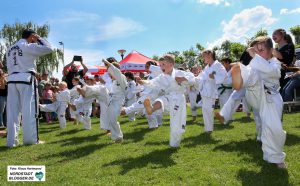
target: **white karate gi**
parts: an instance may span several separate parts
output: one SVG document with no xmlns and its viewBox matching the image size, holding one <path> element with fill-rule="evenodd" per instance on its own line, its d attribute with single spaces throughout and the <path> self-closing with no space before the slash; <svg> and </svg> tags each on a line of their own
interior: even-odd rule
<svg viewBox="0 0 300 186">
<path fill-rule="evenodd" d="M 38 57 L 52 52 L 53 50 L 49 43 L 44 39 L 40 37 L 40 42 L 43 43 L 39 45 L 35 43 L 28 43 L 25 39 L 21 39 L 8 49 L 6 55 L 8 74 L 8 81 L 7 114 L 7 147 L 13 147 L 18 145 L 18 135 L 20 124 L 20 113 L 22 116 L 23 140 L 23 144 L 34 144 L 38 143 L 38 104 L 37 81 L 34 75 L 36 72 L 36 63 L 35 61 Z"/>
<path fill-rule="evenodd" d="M 236 91 L 238 90 L 234 90 L 230 96 L 227 101 L 221 109 L 220 111 L 220 115 L 224 117 L 224 124 L 228 124 L 230 120 L 234 119 L 233 118 L 233 115 L 236 110 L 239 106 L 243 97 L 245 97 L 246 90 L 243 87 L 243 89 Z"/>
<path fill-rule="evenodd" d="M 77 86 L 74 86 L 70 91 L 70 103 L 73 104 L 74 104 L 74 101 L 79 98 L 79 94 L 77 90 Z M 76 118 L 75 113 L 76 115 L 76 111 L 73 111 L 71 108 L 70 111 L 70 117 L 74 119 Z"/>
<path fill-rule="evenodd" d="M 218 97 L 218 91 L 217 89 L 219 84 L 223 83 L 227 75 L 227 73 L 225 67 L 220 63 L 216 60 L 210 66 L 208 65 L 206 66 L 197 78 L 197 79 L 199 83 L 200 92 L 202 99 L 202 110 L 204 123 L 206 132 L 213 131 L 214 117 L 214 113 L 215 101 Z M 214 77 L 216 77 L 213 79 L 208 76 L 213 73 L 215 73 Z"/>
<path fill-rule="evenodd" d="M 97 99 L 100 105 L 100 111 L 101 109 L 100 116 L 100 129 L 106 130 L 110 130 L 109 124 L 108 111 L 107 111 L 109 100 L 109 94 L 108 89 L 104 86 L 106 85 L 99 84 L 98 85 L 90 86 L 86 86 L 84 87 L 85 91 L 85 97 L 88 98 L 92 98 Z"/>
<path fill-rule="evenodd" d="M 280 62 L 275 58 L 273 58 L 268 61 L 256 54 L 247 67 L 241 64 L 241 73 L 243 81 L 243 85 L 246 89 L 246 98 L 247 102 L 251 105 L 253 109 L 258 111 L 261 121 L 262 127 L 261 125 L 262 131 L 261 136 L 263 155 L 263 159 L 271 163 L 283 163 L 286 155 L 283 151 L 283 147 L 285 142 L 286 136 L 286 132 L 282 128 L 281 118 L 282 114 L 283 102 L 281 96 L 278 91 L 280 86 L 279 84 L 279 80 L 281 73 L 280 71 L 281 67 Z"/>
<path fill-rule="evenodd" d="M 66 128 L 66 120 L 65 115 L 66 109 L 70 100 L 70 92 L 68 89 L 64 89 L 66 90 L 60 92 L 56 95 L 56 99 L 57 101 L 51 104 L 44 104 L 40 105 L 40 107 L 41 111 L 46 112 L 56 112 L 58 116 L 60 128 Z"/>
<path fill-rule="evenodd" d="M 231 71 L 227 72 L 227 77 L 226 77 L 224 82 L 220 85 L 219 85 L 218 89 L 219 97 L 220 108 L 222 109 L 222 108 L 225 104 L 229 98 L 233 91 L 232 86 L 232 82 Z"/>
<path fill-rule="evenodd" d="M 195 82 L 195 76 L 190 73 L 175 69 L 174 68 L 171 75 L 163 74 L 152 80 L 151 80 L 149 85 L 154 89 L 162 89 L 165 93 L 165 95 L 160 97 L 154 101 L 160 101 L 162 106 L 162 111 L 168 110 L 170 113 L 170 146 L 175 147 L 179 147 L 180 145 L 182 135 L 185 131 L 186 121 L 186 105 L 185 92 L 186 88 L 194 84 Z M 176 82 L 175 77 L 184 77 L 188 80 L 179 84 Z"/>
<path fill-rule="evenodd" d="M 128 107 L 135 103 L 136 101 L 136 94 L 135 92 L 136 84 L 134 80 L 129 80 L 127 86 L 125 96 L 125 102 L 124 106 L 127 107 Z M 128 117 L 130 121 L 135 121 L 135 114 L 137 113 L 133 112 L 129 114 L 128 113 Z"/>
<path fill-rule="evenodd" d="M 107 114 L 109 118 L 109 125 L 111 133 L 111 139 L 114 140 L 118 140 L 123 139 L 123 134 L 119 123 L 117 120 L 120 115 L 122 105 L 123 105 L 125 98 L 125 93 L 127 85 L 126 77 L 122 74 L 120 70 L 111 64 L 109 64 L 108 72 L 116 79 L 114 80 L 113 81 L 112 88 L 110 92 L 110 100 L 108 106 L 108 110 Z"/>
<path fill-rule="evenodd" d="M 148 123 L 149 128 L 156 128 L 160 125 L 162 125 L 163 113 L 159 112 L 151 113 L 153 114 L 149 115 L 148 114 L 144 112 L 144 104 L 143 106 L 144 101 L 146 98 L 150 98 L 152 104 L 157 97 L 162 94 L 160 87 L 159 89 L 154 89 L 145 84 L 143 87 L 143 91 L 140 92 L 140 96 L 136 102 L 125 108 L 126 115 L 128 115 L 132 113 L 145 113 Z M 148 77 L 148 81 L 153 79 L 160 75 L 162 73 L 160 67 L 152 65 L 150 65 L 149 71 L 151 72 L 150 73 Z"/>
</svg>

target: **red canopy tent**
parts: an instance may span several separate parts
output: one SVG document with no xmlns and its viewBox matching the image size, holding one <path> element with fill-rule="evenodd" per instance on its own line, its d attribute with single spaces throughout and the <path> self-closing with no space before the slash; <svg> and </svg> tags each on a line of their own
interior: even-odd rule
<svg viewBox="0 0 300 186">
<path fill-rule="evenodd" d="M 87 73 L 93 75 L 100 75 L 104 74 L 107 70 L 105 66 L 93 65 L 87 65 L 88 70 Z M 76 64 L 77 69 L 81 70 L 83 69 L 82 65 L 78 64 L 77 66 Z M 71 70 L 71 67 L 69 67 L 69 70 Z"/>
<path fill-rule="evenodd" d="M 145 65 L 147 61 L 156 61 L 136 51 L 133 51 L 130 53 L 121 61 L 119 63 L 121 67 L 121 71 L 123 72 L 127 71 L 134 72 L 144 72 L 145 70 Z"/>
</svg>

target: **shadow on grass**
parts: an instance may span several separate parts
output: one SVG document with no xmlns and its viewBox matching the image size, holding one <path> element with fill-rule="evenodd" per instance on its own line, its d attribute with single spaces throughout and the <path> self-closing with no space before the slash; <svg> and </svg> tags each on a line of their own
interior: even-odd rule
<svg viewBox="0 0 300 186">
<path fill-rule="evenodd" d="M 250 186 L 254 185 L 258 186 L 273 185 L 291 185 L 289 182 L 288 178 L 289 176 L 287 171 L 278 169 L 273 164 L 270 164 L 263 166 L 261 170 L 259 172 L 251 171 L 244 169 L 239 170 L 237 177 L 242 183 L 242 185 L 246 186 Z"/>
<path fill-rule="evenodd" d="M 262 167 L 260 171 L 261 172 L 257 172 L 244 169 L 239 170 L 238 175 L 238 179 L 242 180 L 242 185 L 279 185 L 289 185 L 288 177 L 288 172 L 285 170 L 281 170 L 277 168 L 275 164 L 271 164 L 264 161 L 262 155 L 261 144 L 255 140 L 249 139 L 248 140 L 233 142 L 218 146 L 213 149 L 228 152 L 236 152 L 247 156 L 244 156 L 246 162 L 252 162 Z M 250 161 L 249 159 L 250 156 Z"/>
<path fill-rule="evenodd" d="M 169 145 L 169 141 L 160 141 L 158 142 L 146 142 L 145 145 L 149 145 L 154 146 L 164 145 L 168 146 Z"/>
<path fill-rule="evenodd" d="M 182 142 L 184 145 L 184 146 L 189 148 L 191 147 L 195 147 L 199 145 L 208 144 L 216 144 L 220 142 L 220 140 L 215 140 L 212 136 L 211 134 L 203 133 L 198 136 L 194 136 L 186 138 L 183 139 Z"/>
<path fill-rule="evenodd" d="M 51 126 L 49 125 L 43 125 L 39 126 L 39 130 L 38 132 L 39 134 L 43 134 L 56 131 L 60 129 L 60 128 L 59 126 L 55 124 L 56 125 L 51 124 Z"/>
<path fill-rule="evenodd" d="M 39 159 L 48 159 L 59 158 L 61 159 L 57 161 L 61 163 L 66 162 L 76 159 L 81 158 L 93 153 L 97 150 L 99 150 L 107 146 L 109 144 L 92 144 L 83 147 L 79 147 L 73 150 L 67 150 L 55 154 L 43 155 L 40 156 Z"/>
<path fill-rule="evenodd" d="M 259 165 L 266 164 L 264 160 L 263 162 L 262 156 L 261 143 L 260 143 L 253 139 L 247 139 L 247 140 L 231 142 L 229 143 L 217 146 L 214 149 L 214 151 L 236 152 L 237 152 L 242 155 L 247 155 L 251 157 L 251 162 L 253 162 Z M 245 161 L 249 161 L 248 157 Z"/>
<path fill-rule="evenodd" d="M 144 168 L 142 167 L 147 167 L 148 164 L 153 164 L 157 166 L 153 166 L 152 165 L 153 169 L 160 168 L 164 168 L 172 166 L 176 164 L 172 157 L 171 157 L 173 153 L 177 152 L 177 149 L 167 148 L 169 149 L 157 150 L 153 151 L 147 154 L 134 158 L 127 158 L 119 160 L 114 161 L 110 163 L 103 165 L 103 167 L 118 166 L 122 166 L 122 170 L 118 173 L 122 175 L 123 175 L 130 171 L 130 170 Z"/>
<path fill-rule="evenodd" d="M 250 117 L 245 116 L 243 117 L 234 119 L 233 122 L 236 122 L 240 124 L 247 123 L 255 122 L 254 121 L 254 119 Z"/>
<path fill-rule="evenodd" d="M 288 146 L 292 146 L 297 144 L 300 143 L 300 137 L 296 135 L 287 133 L 285 145 Z"/>
<path fill-rule="evenodd" d="M 234 125 L 233 124 L 225 125 L 218 123 L 219 124 L 214 124 L 214 131 L 227 130 L 229 130 L 234 129 Z"/>
<path fill-rule="evenodd" d="M 133 142 L 138 142 L 143 140 L 146 133 L 155 131 L 155 129 L 143 128 L 140 128 L 136 129 L 132 132 L 124 134 L 124 138 L 127 140 L 129 140 Z"/>
<path fill-rule="evenodd" d="M 59 132 L 61 133 L 56 135 L 57 136 L 63 136 L 77 133 L 78 132 L 86 130 L 84 129 L 73 129 L 71 130 Z"/>
<path fill-rule="evenodd" d="M 79 144 L 93 142 L 99 140 L 100 137 L 106 134 L 104 133 L 100 133 L 102 134 L 98 134 L 89 136 L 78 137 L 74 137 L 70 138 L 57 141 L 51 142 L 51 144 L 56 144 L 58 143 L 62 146 L 77 145 Z"/>
</svg>

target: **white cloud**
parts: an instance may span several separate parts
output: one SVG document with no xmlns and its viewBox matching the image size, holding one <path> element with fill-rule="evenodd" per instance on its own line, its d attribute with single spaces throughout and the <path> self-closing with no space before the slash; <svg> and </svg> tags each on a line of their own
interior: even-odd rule
<svg viewBox="0 0 300 186">
<path fill-rule="evenodd" d="M 102 25 L 97 29 L 99 33 L 88 37 L 87 41 L 91 42 L 96 41 L 100 41 L 118 38 L 121 38 L 128 37 L 143 31 L 146 29 L 143 25 L 129 18 L 124 18 L 115 16 L 107 23 Z"/>
<path fill-rule="evenodd" d="M 85 12 L 75 11 L 65 11 L 67 12 L 59 13 L 60 16 L 58 17 L 55 16 L 49 19 L 49 23 L 52 24 L 68 24 L 80 22 L 99 22 L 100 18 L 101 17 L 97 14 Z"/>
<path fill-rule="evenodd" d="M 261 28 L 265 28 L 271 25 L 278 20 L 272 16 L 272 11 L 263 6 L 255 6 L 257 7 L 242 10 L 240 13 L 235 14 L 232 18 L 232 19 L 227 22 L 226 21 L 222 21 L 221 25 L 223 28 L 223 34 L 220 38 L 213 42 L 209 43 L 208 44 L 208 48 L 212 48 L 221 44 L 223 41 L 228 40 L 238 42 L 245 41 L 245 38 L 247 38 L 250 36 L 247 34 L 253 34 L 252 31 L 256 32 L 257 30 Z"/>
<path fill-rule="evenodd" d="M 280 10 L 280 14 L 299 14 L 300 12 L 300 7 L 297 7 L 299 8 L 289 10 L 285 8 Z"/>
<path fill-rule="evenodd" d="M 224 3 L 225 6 L 230 6 L 230 3 L 228 1 L 224 0 L 197 0 L 197 3 L 201 4 L 216 5 L 220 5 Z"/>
</svg>

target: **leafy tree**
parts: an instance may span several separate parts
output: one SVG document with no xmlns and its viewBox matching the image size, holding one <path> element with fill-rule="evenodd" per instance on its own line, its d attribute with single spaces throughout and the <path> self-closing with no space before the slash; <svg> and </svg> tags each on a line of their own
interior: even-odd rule
<svg viewBox="0 0 300 186">
<path fill-rule="evenodd" d="M 198 63 L 198 58 L 199 52 L 197 51 L 192 47 L 188 50 L 186 50 L 182 52 L 182 53 L 184 60 L 185 64 L 188 68 L 192 68 L 191 67 Z"/>
<path fill-rule="evenodd" d="M 231 59 L 234 61 L 239 61 L 240 58 L 242 54 L 246 48 L 246 46 L 242 44 L 237 42 L 233 42 L 233 44 L 232 42 L 230 47 L 231 53 Z"/>
<path fill-rule="evenodd" d="M 290 28 L 290 32 L 294 35 L 295 39 L 295 43 L 299 48 L 300 46 L 300 25 L 298 25 Z"/>
<path fill-rule="evenodd" d="M 0 38 L 3 42 L 0 43 L 0 60 L 4 62 L 4 66 L 5 64 L 5 53 L 6 49 L 12 45 L 21 38 L 22 32 L 25 29 L 32 29 L 37 32 L 37 34 L 41 36 L 42 37 L 47 38 L 49 33 L 50 29 L 49 25 L 45 24 L 40 26 L 32 23 L 33 22 L 21 23 L 17 22 L 11 25 L 9 24 L 4 24 L 0 31 Z M 55 52 L 49 54 L 39 58 L 37 61 L 37 71 L 40 72 L 48 71 L 50 73 L 56 69 L 57 70 L 58 70 L 58 66 L 60 61 L 63 61 L 63 53 L 59 49 L 55 49 Z"/>
<path fill-rule="evenodd" d="M 184 62 L 184 60 L 180 52 L 178 51 L 170 51 L 172 52 L 168 52 L 168 54 L 171 54 L 175 56 L 175 63 L 179 64 L 183 64 Z"/>
<path fill-rule="evenodd" d="M 247 40 L 247 45 L 249 46 L 254 39 L 260 36 L 268 36 L 268 33 L 266 29 L 261 28 L 261 29 L 257 31 L 254 35 L 254 36 Z"/>
</svg>

